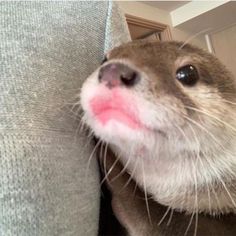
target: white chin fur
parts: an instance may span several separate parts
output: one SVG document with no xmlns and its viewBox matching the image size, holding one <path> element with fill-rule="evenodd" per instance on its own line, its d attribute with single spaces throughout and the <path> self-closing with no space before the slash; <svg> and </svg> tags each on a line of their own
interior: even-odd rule
<svg viewBox="0 0 236 236">
<path fill-rule="evenodd" d="M 143 134 L 140 130 L 135 130 L 120 122 L 114 119 L 109 120 L 106 124 L 102 124 L 98 121 L 92 118 L 87 116 L 84 117 L 84 119 L 85 123 L 91 127 L 94 132 L 95 136 L 99 137 L 101 139 L 106 142 L 120 146 L 121 145 L 126 145 L 131 143 L 133 144 L 137 144 L 142 142 L 143 138 Z"/>
</svg>

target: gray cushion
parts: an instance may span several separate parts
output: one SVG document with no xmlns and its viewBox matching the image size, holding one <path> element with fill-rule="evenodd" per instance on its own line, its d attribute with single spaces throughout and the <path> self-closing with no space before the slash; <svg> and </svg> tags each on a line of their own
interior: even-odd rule
<svg viewBox="0 0 236 236">
<path fill-rule="evenodd" d="M 76 106 L 72 113 L 68 111 L 69 104 L 77 94 L 82 83 L 89 74 L 99 65 L 105 50 L 129 39 L 123 17 L 113 2 L 87 2 L 83 1 L 61 2 L 10 2 L 0 2 L 0 132 L 0 235 L 27 235 L 31 236 L 38 235 L 42 236 L 47 235 L 97 235 L 99 203 L 99 177 L 96 161 L 93 157 L 88 168 L 88 160 L 93 148 L 85 134 L 78 130 L 79 121 L 73 114 L 77 112 Z"/>
</svg>

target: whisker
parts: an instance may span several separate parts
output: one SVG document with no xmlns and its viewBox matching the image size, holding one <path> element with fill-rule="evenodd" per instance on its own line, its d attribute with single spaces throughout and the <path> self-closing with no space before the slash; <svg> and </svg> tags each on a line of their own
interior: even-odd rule
<svg viewBox="0 0 236 236">
<path fill-rule="evenodd" d="M 180 51 L 187 43 L 188 43 L 198 36 L 211 30 L 211 28 L 207 28 L 207 29 L 202 30 L 199 32 L 193 35 L 186 40 L 185 41 L 179 48 Z"/>
<path fill-rule="evenodd" d="M 218 179 L 221 183 L 224 188 L 232 203 L 234 207 L 235 208 L 236 208 L 236 204 L 233 198 L 232 197 L 232 196 L 229 191 L 225 183 L 220 176 L 219 178 L 218 176 Z"/>
<path fill-rule="evenodd" d="M 222 148 L 222 152 L 226 153 L 224 154 L 233 155 L 231 154 L 226 152 L 224 147 L 217 139 L 212 133 L 203 126 L 201 125 L 197 122 L 190 118 L 186 116 L 184 116 L 184 118 L 192 123 L 201 129 L 207 133 L 205 134 L 208 134 L 212 139 L 213 141 L 214 139 L 215 144 Z"/>
<path fill-rule="evenodd" d="M 148 216 L 149 220 L 149 221 L 152 227 L 152 222 L 151 218 L 149 205 L 148 201 L 147 192 L 146 185 L 145 172 L 144 168 L 143 159 L 141 159 L 142 161 L 142 169 L 143 181 L 144 191 L 146 206 Z"/>
<path fill-rule="evenodd" d="M 126 163 L 123 167 L 119 174 L 118 174 L 112 179 L 111 179 L 110 183 L 111 181 L 111 183 L 117 179 L 122 175 L 123 175 L 127 168 L 131 159 L 131 155 L 129 155 L 129 157 Z"/>
<path fill-rule="evenodd" d="M 214 172 L 217 178 L 221 183 L 225 190 L 231 201 L 235 208 L 236 206 L 235 202 L 230 193 L 230 192 L 227 187 L 225 183 L 219 174 L 212 166 L 213 165 L 208 165 Z M 218 201 L 218 206 L 220 207 L 219 201 L 217 196 L 215 192 L 215 190 L 214 192 L 215 196 L 217 201 Z M 206 158 L 205 158 L 208 163 L 209 163 L 207 156 Z M 209 191 L 209 185 L 208 187 L 208 193 Z M 211 189 L 214 190 L 213 188 Z M 210 194 L 209 192 L 208 195 Z M 201 160 L 200 158 L 199 160 Z M 208 198 L 210 199 L 210 197 Z M 210 202 L 210 200 L 208 201 Z"/>
<path fill-rule="evenodd" d="M 236 208 L 236 204 L 232 196 L 225 183 L 219 174 L 215 169 L 215 168 L 212 167 L 212 165 L 209 165 L 209 166 L 214 173 L 217 178 L 221 183 L 226 192 L 232 203 L 235 208 Z M 206 158 L 205 158 L 208 163 L 209 163 L 208 159 Z"/>
<path fill-rule="evenodd" d="M 232 105 L 236 105 L 236 103 L 225 99 L 221 99 L 223 102 L 228 103 Z"/>
<path fill-rule="evenodd" d="M 236 131 L 236 128 L 225 122 L 220 119 L 219 118 L 212 115 L 207 112 L 193 107 L 187 106 L 185 106 L 185 108 L 196 111 L 197 112 L 201 113 L 210 117 L 225 125 L 226 126 L 230 127 L 232 130 Z"/>
<path fill-rule="evenodd" d="M 186 236 L 191 226 L 193 219 L 195 213 L 193 212 L 191 215 L 189 223 L 184 234 L 184 236 Z"/>
<path fill-rule="evenodd" d="M 198 222 L 198 210 L 195 215 L 195 225 L 194 232 L 194 236 L 197 236 Z"/>
<path fill-rule="evenodd" d="M 215 189 L 212 187 L 211 189 L 215 197 L 217 205 L 219 210 L 222 208 L 218 197 L 216 191 L 215 193 Z"/>
<path fill-rule="evenodd" d="M 213 134 L 202 125 L 185 115 L 183 114 L 181 114 L 172 107 L 170 105 L 169 108 L 179 115 L 180 115 L 187 121 L 193 124 L 202 130 L 213 140 L 215 144 L 217 149 L 228 156 L 233 157 L 234 157 L 233 154 L 228 152 L 222 144 L 215 136 L 214 134 Z M 235 173 L 228 167 L 227 171 L 234 177 L 236 176 L 236 173 Z"/>
<path fill-rule="evenodd" d="M 169 226 L 171 222 L 173 216 L 174 210 L 175 209 L 171 209 L 171 211 L 169 219 L 167 223 L 167 226 Z"/>
<path fill-rule="evenodd" d="M 197 175 L 197 170 L 196 166 L 198 162 L 199 158 L 199 155 L 198 155 L 194 163 L 192 156 L 190 157 L 192 158 L 191 161 L 193 169 L 194 182 L 195 196 L 194 209 L 193 213 L 195 212 L 195 221 L 194 236 L 198 235 L 197 234 L 198 218 L 198 192 Z M 186 140 L 186 141 L 191 147 L 191 144 L 184 131 L 180 127 L 175 125 L 179 130 Z M 194 214 L 192 214 L 189 224 L 185 232 L 185 236 L 186 235 L 193 220 L 193 216 Z"/>
<path fill-rule="evenodd" d="M 196 236 L 197 235 L 198 223 L 198 189 L 197 172 L 197 167 L 196 167 L 198 162 L 200 159 L 199 152 L 200 152 L 199 150 L 197 157 L 195 161 L 195 165 L 192 159 L 194 178 L 194 182 L 195 196 L 194 210 L 195 212 L 195 221 L 194 234 L 192 235 Z"/>
<path fill-rule="evenodd" d="M 136 181 L 135 180 L 135 185 L 132 195 L 134 197 L 138 186 Z"/>
<path fill-rule="evenodd" d="M 91 165 L 91 161 L 96 151 L 100 144 L 101 144 L 102 140 L 99 140 L 95 146 L 88 160 L 88 165 L 87 163 L 86 171 L 85 180 L 87 181 L 89 169 L 90 163 Z"/>
<path fill-rule="evenodd" d="M 100 184 L 100 187 L 106 180 L 108 183 L 109 184 L 110 183 L 109 178 L 108 179 L 110 173 L 111 173 L 116 165 L 119 161 L 120 160 L 120 156 L 118 156 L 115 161 L 106 173 L 106 174 L 102 180 Z"/>
<path fill-rule="evenodd" d="M 137 167 L 138 160 L 137 158 L 134 164 L 134 167 L 130 175 L 128 180 L 127 181 L 121 189 L 120 192 L 122 192 L 129 184 L 133 178 L 133 176 L 135 172 Z"/>
<path fill-rule="evenodd" d="M 106 168 L 107 164 L 106 166 L 107 157 L 108 143 L 106 143 L 104 152 L 104 156 L 103 157 L 101 156 L 100 160 L 103 160 L 103 162 L 104 176 L 108 175 L 107 174 L 107 169 Z"/>
<path fill-rule="evenodd" d="M 106 144 L 103 140 L 100 146 L 100 152 L 98 157 L 98 161 L 99 161 L 101 167 L 101 158 L 103 155 L 103 147 L 105 150 L 104 146 L 106 146 Z M 103 169 L 103 171 L 104 171 L 104 170 Z"/>
<path fill-rule="evenodd" d="M 194 129 L 191 124 L 188 124 L 190 128 L 192 131 L 194 137 L 198 145 L 197 144 L 198 149 L 197 154 L 198 152 L 197 157 L 199 161 L 202 166 L 202 170 L 204 170 L 203 176 L 204 174 L 205 181 L 207 185 L 208 202 L 209 206 L 209 212 L 211 212 L 211 199 L 209 187 L 209 183 L 208 183 L 205 170 L 203 163 L 200 156 L 200 142 L 197 137 L 197 135 Z"/>
<path fill-rule="evenodd" d="M 161 219 L 158 223 L 158 226 L 160 226 L 168 214 L 171 209 L 171 207 L 168 207 L 166 211 Z"/>
</svg>

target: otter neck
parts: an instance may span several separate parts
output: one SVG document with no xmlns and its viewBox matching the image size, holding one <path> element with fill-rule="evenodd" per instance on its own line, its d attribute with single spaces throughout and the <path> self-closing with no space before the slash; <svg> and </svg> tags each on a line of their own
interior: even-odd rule
<svg viewBox="0 0 236 236">
<path fill-rule="evenodd" d="M 230 157 L 226 157 L 224 153 L 218 153 L 217 159 L 212 156 L 204 156 L 200 154 L 199 156 L 193 156 L 192 152 L 174 153 L 173 157 L 173 149 L 171 153 L 162 151 L 148 152 L 146 148 L 142 147 L 132 153 L 124 151 L 126 149 L 115 148 L 115 151 L 119 153 L 124 166 L 140 187 L 150 195 L 159 203 L 172 208 L 178 211 L 184 211 L 188 213 L 206 213 L 212 215 L 223 214 L 232 212 L 236 213 L 236 187 L 234 183 L 236 179 L 233 173 L 236 173 L 236 166 L 230 162 Z M 228 160 L 226 165 L 222 165 L 221 159 Z"/>
</svg>

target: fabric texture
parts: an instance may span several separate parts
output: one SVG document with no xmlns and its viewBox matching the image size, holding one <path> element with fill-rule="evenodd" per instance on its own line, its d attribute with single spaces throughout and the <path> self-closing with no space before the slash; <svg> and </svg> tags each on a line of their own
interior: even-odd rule
<svg viewBox="0 0 236 236">
<path fill-rule="evenodd" d="M 97 234 L 99 205 L 99 176 L 96 161 L 93 157 L 88 166 L 88 161 L 93 148 L 85 133 L 79 130 L 79 115 L 75 118 L 76 109 L 72 109 L 70 104 L 78 94 L 82 83 L 86 78 L 101 62 L 104 52 L 116 45 L 129 40 L 128 32 L 122 15 L 114 2 L 62 1 L 19 1 L 0 2 L 0 236 L 45 236 L 72 235 L 91 236 Z"/>
</svg>

